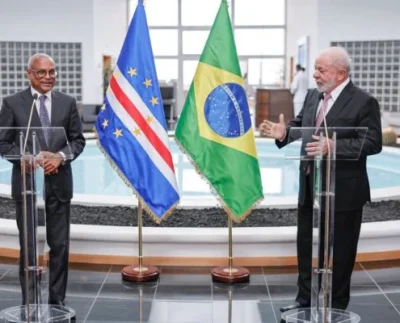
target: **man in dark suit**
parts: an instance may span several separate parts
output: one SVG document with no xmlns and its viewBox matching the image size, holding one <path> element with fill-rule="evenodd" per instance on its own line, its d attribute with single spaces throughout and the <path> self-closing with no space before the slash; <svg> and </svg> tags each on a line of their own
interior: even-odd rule
<svg viewBox="0 0 400 323">
<path fill-rule="evenodd" d="M 286 125 L 282 114 L 278 124 L 265 120 L 260 127 L 262 133 L 266 136 L 276 139 L 276 143 L 279 148 L 284 147 L 288 142 L 288 133 L 291 127 L 324 127 L 323 113 L 326 117 L 326 123 L 328 127 L 367 127 L 368 131 L 363 146 L 358 140 L 337 140 L 337 155 L 361 151 L 359 159 L 355 161 L 336 160 L 335 213 L 332 294 L 332 308 L 346 309 L 350 299 L 350 282 L 357 252 L 357 248 L 362 219 L 362 210 L 366 202 L 370 200 L 370 188 L 366 169 L 367 156 L 379 153 L 382 148 L 382 136 L 379 105 L 376 99 L 353 84 L 349 78 L 350 66 L 350 59 L 346 51 L 339 47 L 331 47 L 321 53 L 316 60 L 314 76 L 318 89 L 309 90 L 302 109 L 295 118 Z M 295 303 L 281 309 L 282 312 L 301 307 L 309 307 L 311 295 L 313 191 L 313 163 L 309 161 L 300 161 L 300 184 L 298 204 L 298 230 L 297 234 L 298 280 L 298 292 Z M 318 137 L 313 136 L 313 140 L 307 143 L 303 143 L 301 154 L 312 156 L 318 156 L 319 150 Z M 322 152 L 325 156 L 328 151 L 328 145 L 332 145 L 332 140 L 328 139 L 323 143 Z"/>
<path fill-rule="evenodd" d="M 49 257 L 49 304 L 63 305 L 66 293 L 68 270 L 69 244 L 70 234 L 70 204 L 73 194 L 72 173 L 70 155 L 75 159 L 80 155 L 84 148 L 85 141 L 75 99 L 63 93 L 53 90 L 57 75 L 55 63 L 51 57 L 45 54 L 35 54 L 29 59 L 27 73 L 31 86 L 27 89 L 4 99 L 0 112 L 0 127 L 27 127 L 34 95 L 38 97 L 36 104 L 33 108 L 31 127 L 61 127 L 65 129 L 65 133 L 44 131 L 38 135 L 43 160 L 40 164 L 44 171 L 44 190 L 47 242 L 50 248 Z M 12 196 L 16 204 L 16 215 L 20 244 L 20 281 L 23 293 L 23 305 L 27 301 L 24 288 L 24 244 L 23 225 L 24 221 L 22 197 L 21 162 L 12 159 L 13 164 L 12 177 Z M 19 134 L 16 130 L 0 131 L 0 154 L 3 156 L 20 155 Z M 32 226 L 32 207 L 34 200 L 28 200 L 28 228 Z M 25 163 L 27 173 L 31 172 L 34 166 L 29 163 Z M 29 302 L 33 303 L 32 286 L 29 287 Z M 32 141 L 29 137 L 27 151 L 32 151 Z M 28 247 L 32 253 L 32 242 L 29 238 Z M 28 264 L 32 265 L 32 255 Z"/>
</svg>

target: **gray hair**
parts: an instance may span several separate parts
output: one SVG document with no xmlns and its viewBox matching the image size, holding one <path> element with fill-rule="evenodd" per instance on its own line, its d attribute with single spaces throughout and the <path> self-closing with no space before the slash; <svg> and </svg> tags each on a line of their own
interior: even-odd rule
<svg viewBox="0 0 400 323">
<path fill-rule="evenodd" d="M 41 58 L 45 58 L 51 61 L 55 64 L 55 63 L 52 57 L 47 54 L 43 53 L 36 53 L 29 58 L 28 63 L 28 69 L 31 69 L 33 65 L 36 60 Z"/>
<path fill-rule="evenodd" d="M 347 51 L 342 47 L 337 46 L 333 46 L 328 48 L 321 52 L 321 55 L 326 55 L 330 57 L 332 61 L 332 65 L 341 68 L 343 68 L 349 73 L 351 69 L 351 59 Z"/>
</svg>

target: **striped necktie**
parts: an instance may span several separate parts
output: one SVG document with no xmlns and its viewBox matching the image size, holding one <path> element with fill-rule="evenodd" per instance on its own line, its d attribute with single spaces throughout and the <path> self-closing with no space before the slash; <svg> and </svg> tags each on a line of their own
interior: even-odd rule
<svg viewBox="0 0 400 323">
<path fill-rule="evenodd" d="M 40 120 L 43 128 L 44 127 L 49 127 L 52 125 L 51 124 L 48 112 L 45 105 L 45 100 L 48 98 L 44 95 L 43 95 L 39 97 L 40 107 Z M 49 129 L 44 129 L 44 133 L 45 139 L 47 146 L 49 145 L 49 141 L 50 131 Z"/>
</svg>

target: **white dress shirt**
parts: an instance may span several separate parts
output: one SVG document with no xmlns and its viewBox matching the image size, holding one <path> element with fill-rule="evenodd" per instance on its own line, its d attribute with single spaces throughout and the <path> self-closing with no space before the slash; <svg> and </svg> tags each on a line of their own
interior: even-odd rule
<svg viewBox="0 0 400 323">
<path fill-rule="evenodd" d="M 46 94 L 45 106 L 47 110 L 49 117 L 50 123 L 51 121 L 51 114 L 52 110 L 51 103 L 51 91 L 48 92 L 44 94 L 45 96 Z M 31 86 L 31 90 L 32 96 L 37 93 L 38 99 L 36 100 L 36 104 L 37 112 L 40 118 L 40 104 L 39 97 L 43 95 L 39 92 L 32 87 Z"/>
<path fill-rule="evenodd" d="M 343 83 L 338 86 L 330 93 L 331 97 L 328 101 L 328 104 L 325 115 L 327 115 L 334 103 L 337 99 L 343 90 L 347 85 L 350 81 L 350 78 L 347 78 Z M 320 100 L 316 114 L 317 117 L 318 113 L 322 106 L 323 100 Z"/>
<path fill-rule="evenodd" d="M 50 122 L 51 122 L 52 103 L 51 96 L 51 91 L 48 92 L 44 94 L 46 97 L 47 97 L 44 104 L 45 104 L 45 107 L 47 110 Z M 31 86 L 31 90 L 32 96 L 35 94 L 37 94 L 38 98 L 36 101 L 36 106 L 39 117 L 40 119 L 40 102 L 39 97 L 43 95 L 43 94 L 42 94 L 36 90 Z M 59 151 L 59 152 L 63 158 L 63 163 L 65 162 L 65 158 L 66 158 L 65 154 L 61 151 Z"/>
</svg>

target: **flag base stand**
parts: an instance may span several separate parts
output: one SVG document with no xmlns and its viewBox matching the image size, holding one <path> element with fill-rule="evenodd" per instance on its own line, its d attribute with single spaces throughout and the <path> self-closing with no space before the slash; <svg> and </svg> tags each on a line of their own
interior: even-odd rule
<svg viewBox="0 0 400 323">
<path fill-rule="evenodd" d="M 217 267 L 212 270 L 211 275 L 214 282 L 229 283 L 237 283 L 248 282 L 250 278 L 250 274 L 249 270 L 243 267 L 233 267 L 233 259 L 232 255 L 233 253 L 232 248 L 233 250 L 232 243 L 232 219 L 228 214 L 228 218 L 229 250 L 229 256 L 228 260 L 229 262 L 228 266 L 224 267 Z"/>
<path fill-rule="evenodd" d="M 158 279 L 160 272 L 158 268 L 154 266 L 143 266 L 143 253 L 142 248 L 143 250 L 142 228 L 143 224 L 142 217 L 142 203 L 140 199 L 138 199 L 138 209 L 137 213 L 138 221 L 138 265 L 130 265 L 123 268 L 121 272 L 122 278 L 123 280 L 133 282 L 143 282 L 154 281 Z"/>
<path fill-rule="evenodd" d="M 130 265 L 123 268 L 121 272 L 122 278 L 124 281 L 141 282 L 154 281 L 158 279 L 159 277 L 160 272 L 158 268 L 154 266 L 140 266 L 142 267 Z"/>
<path fill-rule="evenodd" d="M 237 283 L 248 282 L 250 278 L 250 273 L 248 269 L 241 267 L 217 267 L 212 270 L 211 275 L 214 282 L 231 283 Z"/>
</svg>

